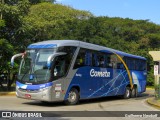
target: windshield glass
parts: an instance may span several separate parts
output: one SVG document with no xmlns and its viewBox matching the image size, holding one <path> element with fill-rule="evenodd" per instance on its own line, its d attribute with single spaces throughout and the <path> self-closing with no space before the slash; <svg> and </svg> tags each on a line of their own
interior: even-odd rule
<svg viewBox="0 0 160 120">
<path fill-rule="evenodd" d="M 55 49 L 30 49 L 28 50 L 27 50 L 25 55 L 22 58 L 21 62 L 18 76 L 18 80 L 22 82 L 23 83 L 38 83 L 36 84 L 40 83 L 44 83 L 48 81 L 49 81 L 50 75 L 49 68 L 48 70 L 47 63 L 48 57 L 54 53 L 55 51 Z"/>
</svg>

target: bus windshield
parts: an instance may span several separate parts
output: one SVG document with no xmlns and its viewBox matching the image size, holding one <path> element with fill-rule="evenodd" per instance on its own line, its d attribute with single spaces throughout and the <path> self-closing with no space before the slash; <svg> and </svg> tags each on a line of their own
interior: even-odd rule
<svg viewBox="0 0 160 120">
<path fill-rule="evenodd" d="M 48 69 L 47 65 L 47 61 L 48 57 L 54 53 L 55 51 L 55 49 L 31 49 L 27 50 L 25 55 L 22 58 L 21 62 L 18 76 L 18 80 L 23 83 L 31 83 L 35 84 L 44 83 L 48 81 L 49 81 L 50 75 L 49 69 Z"/>
</svg>

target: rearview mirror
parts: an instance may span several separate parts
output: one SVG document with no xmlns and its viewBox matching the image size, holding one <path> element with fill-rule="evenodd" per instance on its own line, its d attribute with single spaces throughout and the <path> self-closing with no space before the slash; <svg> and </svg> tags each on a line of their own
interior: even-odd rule
<svg viewBox="0 0 160 120">
<path fill-rule="evenodd" d="M 23 55 L 24 55 L 24 53 L 20 53 L 18 54 L 17 54 L 13 56 L 12 55 L 11 62 L 11 66 L 14 67 L 14 59 Z"/>
<path fill-rule="evenodd" d="M 55 53 L 49 56 L 47 62 L 47 67 L 50 68 L 51 66 L 51 62 L 55 57 L 63 55 L 64 55 L 68 54 L 64 52 L 57 52 L 59 53 Z"/>
</svg>

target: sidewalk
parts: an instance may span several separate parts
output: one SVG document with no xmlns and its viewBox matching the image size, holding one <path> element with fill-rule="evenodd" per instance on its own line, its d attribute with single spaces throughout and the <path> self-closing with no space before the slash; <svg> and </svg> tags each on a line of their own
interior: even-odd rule
<svg viewBox="0 0 160 120">
<path fill-rule="evenodd" d="M 14 92 L 0 92 L 0 96 L 16 96 L 16 93 Z"/>
<path fill-rule="evenodd" d="M 155 97 L 149 97 L 151 98 L 147 98 L 146 102 L 150 105 L 159 109 L 160 109 L 160 99 L 156 99 Z M 155 92 L 154 88 L 147 88 L 147 90 L 154 90 Z"/>
<path fill-rule="evenodd" d="M 160 109 L 160 99 L 158 100 L 155 99 L 155 97 L 151 97 L 153 98 L 149 98 L 147 99 L 147 103 L 150 104 L 150 105 Z"/>
</svg>

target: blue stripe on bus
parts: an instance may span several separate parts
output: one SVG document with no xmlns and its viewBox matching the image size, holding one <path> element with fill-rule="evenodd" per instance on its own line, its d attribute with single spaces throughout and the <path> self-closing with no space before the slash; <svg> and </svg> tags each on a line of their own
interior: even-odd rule
<svg viewBox="0 0 160 120">
<path fill-rule="evenodd" d="M 34 49 L 47 48 L 52 48 L 57 47 L 57 44 L 42 44 L 38 45 L 29 45 L 28 47 L 29 49 L 34 48 Z"/>
<path fill-rule="evenodd" d="M 48 87 L 53 85 L 53 83 L 51 82 L 43 84 L 35 85 L 31 85 L 23 84 L 17 81 L 16 82 L 17 87 L 28 90 L 37 90 Z"/>
</svg>

